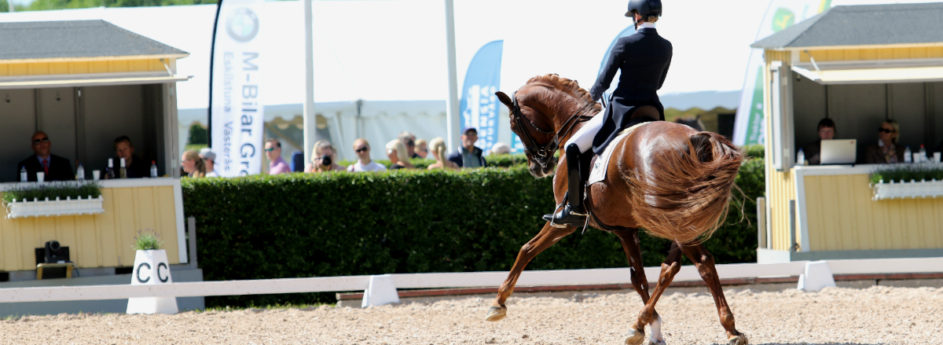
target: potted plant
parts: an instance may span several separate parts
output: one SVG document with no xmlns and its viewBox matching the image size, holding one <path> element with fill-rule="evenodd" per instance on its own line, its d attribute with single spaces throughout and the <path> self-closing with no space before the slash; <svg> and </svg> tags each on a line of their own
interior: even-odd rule
<svg viewBox="0 0 943 345">
<path fill-rule="evenodd" d="M 71 215 L 98 214 L 104 212 L 100 187 L 94 182 L 61 181 L 63 182 L 21 184 L 3 192 L 3 203 L 8 212 L 6 217 L 13 218 Z"/>
<path fill-rule="evenodd" d="M 908 198 L 934 198 L 943 196 L 943 166 L 936 164 L 902 164 L 876 170 L 870 174 L 870 181 L 874 194 L 873 199 L 878 200 Z"/>
<path fill-rule="evenodd" d="M 136 237 L 134 247 L 136 249 L 134 266 L 132 272 L 131 285 L 145 285 L 164 284 L 172 282 L 168 258 L 165 250 L 160 248 L 162 244 L 158 235 L 150 231 L 140 231 Z M 126 313 L 131 314 L 141 313 L 146 314 L 160 313 L 165 314 L 174 314 L 178 312 L 176 297 L 135 297 L 129 299 Z"/>
</svg>

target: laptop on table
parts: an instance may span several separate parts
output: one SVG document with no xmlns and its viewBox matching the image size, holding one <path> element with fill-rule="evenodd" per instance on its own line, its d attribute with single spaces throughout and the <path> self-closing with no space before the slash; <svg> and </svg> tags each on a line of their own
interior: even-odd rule
<svg viewBox="0 0 943 345">
<path fill-rule="evenodd" d="M 857 148 L 856 139 L 837 139 L 833 140 L 821 140 L 820 155 L 820 161 L 822 165 L 837 164 L 854 164 L 856 161 Z"/>
</svg>

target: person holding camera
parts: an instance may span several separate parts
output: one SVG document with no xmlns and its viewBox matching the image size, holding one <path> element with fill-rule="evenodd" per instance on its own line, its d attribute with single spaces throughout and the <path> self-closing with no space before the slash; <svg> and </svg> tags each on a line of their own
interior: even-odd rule
<svg viewBox="0 0 943 345">
<path fill-rule="evenodd" d="M 370 146 L 366 139 L 358 138 L 353 142 L 353 148 L 358 158 L 357 162 L 351 165 L 346 170 L 349 172 L 385 171 L 386 167 L 371 160 L 370 155 Z"/>
<path fill-rule="evenodd" d="M 307 166 L 306 172 L 312 172 L 343 171 L 347 167 L 337 164 L 336 153 L 331 143 L 325 140 L 317 141 L 312 149 L 313 154 L 311 159 L 311 163 Z"/>
</svg>

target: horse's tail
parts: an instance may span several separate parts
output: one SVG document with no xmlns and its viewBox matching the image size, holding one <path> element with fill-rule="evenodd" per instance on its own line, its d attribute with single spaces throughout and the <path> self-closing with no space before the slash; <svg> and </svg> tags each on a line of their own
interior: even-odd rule
<svg viewBox="0 0 943 345">
<path fill-rule="evenodd" d="M 633 215 L 641 227 L 653 235 L 683 243 L 698 243 L 709 238 L 724 221 L 726 217 L 732 188 L 742 162 L 742 153 L 728 140 L 719 134 L 708 132 L 698 132 L 689 137 L 686 150 L 682 149 L 651 155 L 651 167 L 658 167 L 658 173 L 646 179 L 631 178 L 627 180 L 630 185 L 630 199 Z"/>
</svg>

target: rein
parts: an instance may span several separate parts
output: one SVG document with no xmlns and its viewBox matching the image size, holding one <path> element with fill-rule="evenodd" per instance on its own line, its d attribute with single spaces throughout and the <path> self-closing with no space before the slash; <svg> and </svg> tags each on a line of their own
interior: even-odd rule
<svg viewBox="0 0 943 345">
<path fill-rule="evenodd" d="M 523 116 L 515 93 L 513 101 L 511 114 L 514 118 L 523 135 L 521 138 L 526 150 L 541 167 L 547 167 L 551 159 L 559 144 L 559 139 L 568 135 L 575 128 L 576 124 L 589 120 L 593 116 L 582 115 L 587 109 L 591 109 L 594 103 L 589 102 L 579 109 L 564 122 L 560 129 L 556 132 L 549 130 L 542 129 L 529 119 Z M 543 134 L 554 134 L 553 140 L 543 145 L 538 144 L 527 130 L 523 130 L 525 118 L 530 125 L 530 127 Z"/>
</svg>

